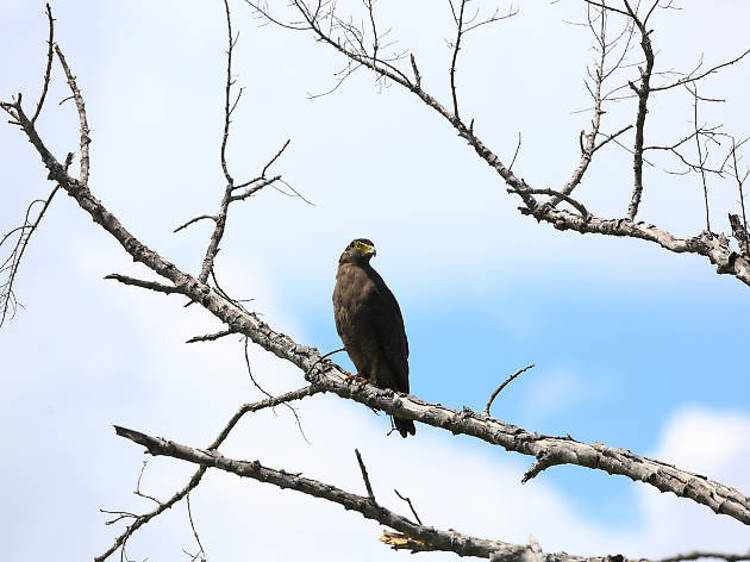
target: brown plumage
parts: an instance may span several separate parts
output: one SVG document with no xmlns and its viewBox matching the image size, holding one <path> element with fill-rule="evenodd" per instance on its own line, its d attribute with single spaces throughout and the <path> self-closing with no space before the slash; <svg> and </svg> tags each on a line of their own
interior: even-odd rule
<svg viewBox="0 0 750 562">
<path fill-rule="evenodd" d="M 373 243 L 369 240 L 360 238 L 351 242 L 340 256 L 333 298 L 334 313 L 337 331 L 360 376 L 378 387 L 409 393 L 408 344 L 399 305 L 381 277 L 368 262 L 376 253 Z M 403 438 L 416 432 L 413 421 L 393 416 L 394 425 Z"/>
</svg>

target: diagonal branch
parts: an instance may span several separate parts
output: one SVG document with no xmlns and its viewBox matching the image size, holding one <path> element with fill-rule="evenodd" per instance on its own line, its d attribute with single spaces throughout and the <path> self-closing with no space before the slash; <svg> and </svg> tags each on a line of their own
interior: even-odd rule
<svg viewBox="0 0 750 562">
<path fill-rule="evenodd" d="M 88 124 L 84 100 L 76 81 L 76 77 L 72 73 L 62 52 L 59 46 L 55 44 L 54 48 L 66 76 L 67 82 L 71 90 L 76 106 L 79 117 L 80 125 L 80 149 L 81 153 L 80 172 L 80 182 L 85 185 L 88 184 L 90 164 L 89 149 L 89 145 L 91 141 L 89 134 L 90 132 Z"/>
<path fill-rule="evenodd" d="M 536 365 L 532 363 L 518 370 L 505 379 L 493 392 L 488 400 L 484 409 L 483 413 L 488 416 L 490 415 L 490 409 L 493 402 L 500 392 L 511 382 L 520 375 L 526 371 L 534 367 Z"/>
<path fill-rule="evenodd" d="M 116 433 L 146 448 L 149 453 L 156 456 L 167 456 L 187 461 L 206 468 L 210 467 L 273 485 L 283 489 L 289 489 L 342 505 L 345 509 L 359 512 L 363 517 L 376 521 L 427 545 L 426 550 L 454 552 L 462 556 L 489 558 L 498 562 L 522 562 L 530 547 L 469 536 L 452 530 L 446 531 L 418 524 L 377 504 L 369 497 L 352 494 L 332 485 L 296 474 L 263 466 L 259 461 L 242 461 L 228 458 L 215 451 L 197 449 L 115 425 Z M 552 553 L 543 555 L 544 562 L 581 562 L 585 560 L 596 562 L 607 562 L 611 557 L 585 557 L 569 555 L 565 553 Z M 618 560 L 627 560 L 619 555 Z"/>
<path fill-rule="evenodd" d="M 162 503 L 150 512 L 140 515 L 128 514 L 135 519 L 106 551 L 94 559 L 95 562 L 102 562 L 124 545 L 138 529 L 186 497 L 191 491 L 197 487 L 208 467 L 201 466 L 191 477 L 185 486 L 166 501 Z M 236 425 L 245 414 L 314 395 L 320 391 L 310 386 L 286 393 L 277 397 L 243 405 L 230 419 L 207 450 L 215 450 L 222 444 Z"/>
</svg>

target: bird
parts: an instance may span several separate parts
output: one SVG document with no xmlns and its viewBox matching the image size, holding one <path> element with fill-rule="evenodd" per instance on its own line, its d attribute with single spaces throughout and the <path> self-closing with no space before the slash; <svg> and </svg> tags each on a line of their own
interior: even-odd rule
<svg viewBox="0 0 750 562">
<path fill-rule="evenodd" d="M 356 238 L 346 247 L 339 258 L 335 287 L 332 296 L 336 329 L 350 358 L 358 371 L 358 376 L 377 387 L 405 393 L 409 393 L 409 368 L 408 361 L 409 349 L 403 319 L 398 302 L 382 278 L 369 263 L 377 253 L 372 241 L 365 238 Z M 392 419 L 395 427 L 403 438 L 415 434 L 414 421 L 393 415 Z"/>
</svg>

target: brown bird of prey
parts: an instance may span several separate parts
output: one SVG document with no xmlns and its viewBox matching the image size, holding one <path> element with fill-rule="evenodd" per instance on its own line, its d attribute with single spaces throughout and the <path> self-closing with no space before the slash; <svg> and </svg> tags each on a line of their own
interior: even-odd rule
<svg viewBox="0 0 750 562">
<path fill-rule="evenodd" d="M 369 239 L 359 238 L 352 241 L 341 254 L 333 297 L 334 312 L 337 331 L 360 377 L 380 388 L 391 389 L 405 393 L 409 392 L 408 344 L 400 308 L 394 296 L 381 277 L 370 264 L 370 259 L 376 255 L 374 244 Z M 402 437 L 415 434 L 414 421 L 393 416 L 394 425 Z"/>
</svg>

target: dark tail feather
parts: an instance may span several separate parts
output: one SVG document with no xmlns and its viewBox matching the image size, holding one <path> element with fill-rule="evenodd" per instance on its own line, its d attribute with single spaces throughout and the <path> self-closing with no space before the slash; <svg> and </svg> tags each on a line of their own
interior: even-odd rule
<svg viewBox="0 0 750 562">
<path fill-rule="evenodd" d="M 404 439 L 408 434 L 415 435 L 416 429 L 413 421 L 408 419 L 399 418 L 394 416 L 393 421 L 396 428 Z"/>
</svg>

